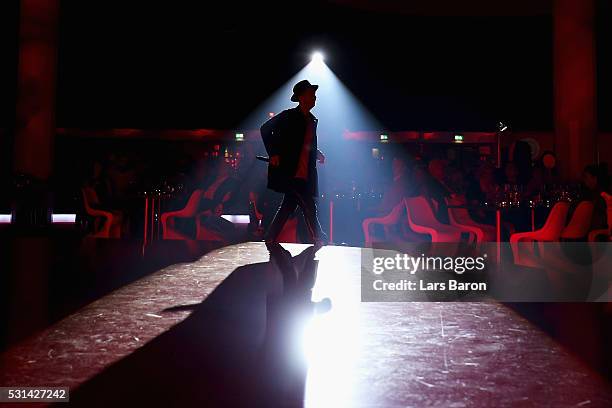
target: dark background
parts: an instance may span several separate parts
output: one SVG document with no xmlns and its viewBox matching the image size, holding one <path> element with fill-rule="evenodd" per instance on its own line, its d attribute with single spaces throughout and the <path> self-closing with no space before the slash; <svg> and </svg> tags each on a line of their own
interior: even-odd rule
<svg viewBox="0 0 612 408">
<path fill-rule="evenodd" d="M 249 113 L 308 62 L 311 51 L 320 47 L 326 54 L 326 63 L 388 130 L 490 130 L 497 120 L 508 120 L 515 130 L 552 130 L 552 20 L 547 1 L 537 0 L 541 7 L 525 6 L 525 12 L 517 16 L 503 11 L 488 17 L 475 6 L 463 13 L 451 7 L 436 16 L 401 9 L 398 2 L 383 1 L 384 7 L 359 7 L 346 1 L 322 1 L 271 3 L 200 2 L 196 3 L 166 2 L 162 4 L 111 0 L 102 2 L 61 1 L 57 120 L 58 127 L 108 128 L 231 128 L 239 124 Z M 2 1 L 0 50 L 3 62 L 1 66 L 0 127 L 13 126 L 18 1 Z M 612 7 L 609 0 L 600 0 L 598 20 L 599 122 L 602 131 L 612 130 L 612 120 L 606 115 L 612 105 L 610 48 Z M 452 14 L 482 14 L 473 17 Z"/>
</svg>

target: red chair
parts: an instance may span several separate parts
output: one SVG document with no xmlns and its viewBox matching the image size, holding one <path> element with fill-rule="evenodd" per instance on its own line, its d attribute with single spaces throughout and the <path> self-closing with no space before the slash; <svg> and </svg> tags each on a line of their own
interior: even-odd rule
<svg viewBox="0 0 612 408">
<path fill-rule="evenodd" d="M 612 195 L 609 194 L 602 191 L 601 196 L 605 199 L 607 208 L 607 215 L 608 229 L 604 229 L 594 230 L 589 233 L 588 240 L 591 242 L 597 241 L 601 237 L 607 238 L 608 240 L 612 240 Z"/>
<path fill-rule="evenodd" d="M 584 238 L 588 235 L 591 224 L 594 207 L 593 203 L 589 201 L 584 201 L 579 203 L 574 212 L 569 223 L 563 230 L 561 234 L 561 239 L 579 239 Z"/>
<path fill-rule="evenodd" d="M 436 218 L 428 201 L 424 197 L 420 196 L 419 197 L 405 198 L 404 202 L 407 210 L 408 220 L 409 225 L 412 230 L 417 233 L 430 235 L 432 242 L 460 242 L 462 231 L 456 227 L 440 223 Z"/>
<path fill-rule="evenodd" d="M 567 216 L 569 209 L 569 204 L 565 202 L 559 202 L 553 206 L 552 210 L 548 216 L 544 226 L 538 230 L 530 232 L 515 233 L 510 236 L 510 242 L 514 258 L 515 264 L 530 266 L 536 265 L 528 259 L 534 257 L 533 246 L 524 245 L 519 248 L 519 242 L 554 242 L 559 241 L 562 232 L 565 226 Z M 524 249 L 529 252 L 529 256 L 521 255 L 519 249 Z M 541 245 L 539 249 L 544 249 Z"/>
<path fill-rule="evenodd" d="M 486 242 L 494 242 L 496 239 L 496 229 L 492 226 L 478 223 L 472 219 L 467 209 L 465 208 L 449 207 L 458 204 L 452 200 L 447 200 L 449 220 L 452 226 L 470 234 L 470 242 L 472 242 L 472 236 L 474 237 L 477 243 Z"/>
<path fill-rule="evenodd" d="M 378 217 L 368 218 L 363 221 L 362 226 L 364 232 L 365 242 L 365 247 L 371 247 L 373 240 L 370 231 L 370 227 L 373 225 L 383 225 L 385 230 L 385 234 L 389 235 L 388 234 L 389 226 L 395 225 L 399 223 L 402 215 L 405 210 L 405 205 L 403 201 L 401 203 L 394 207 L 388 215 L 382 217 Z"/>
<path fill-rule="evenodd" d="M 221 217 L 224 208 L 227 202 L 229 202 L 232 198 L 232 191 L 225 193 L 220 203 L 217 204 L 215 208 L 207 209 L 197 214 L 196 219 L 196 240 L 217 241 L 225 242 L 229 239 L 220 232 L 207 227 L 203 221 L 208 217 Z"/>
<path fill-rule="evenodd" d="M 198 207 L 203 191 L 200 189 L 196 189 L 191 195 L 184 208 L 180 210 L 163 213 L 161 217 L 162 231 L 162 235 L 163 239 L 190 239 L 187 236 L 174 229 L 174 218 L 196 218 Z"/>
<path fill-rule="evenodd" d="M 93 237 L 108 238 L 120 238 L 120 221 L 118 226 L 117 224 L 120 220 L 120 217 L 116 217 L 112 212 L 93 207 L 91 206 L 99 205 L 99 200 L 96 191 L 90 187 L 84 187 L 81 189 L 84 207 L 87 214 L 94 218 L 94 231 L 89 235 Z"/>
</svg>

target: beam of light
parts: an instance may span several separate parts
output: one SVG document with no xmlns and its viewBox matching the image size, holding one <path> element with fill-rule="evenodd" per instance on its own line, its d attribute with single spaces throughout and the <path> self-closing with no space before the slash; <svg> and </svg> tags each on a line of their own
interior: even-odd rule
<svg viewBox="0 0 612 408">
<path fill-rule="evenodd" d="M 350 92 L 333 72 L 325 63 L 322 53 L 313 53 L 311 62 L 291 78 L 253 111 L 240 127 L 250 129 L 258 129 L 270 116 L 272 112 L 276 114 L 286 109 L 296 106 L 290 99 L 293 86 L 299 81 L 305 79 L 319 86 L 317 93 L 317 103 L 312 113 L 319 118 L 319 133 L 321 138 L 329 138 L 333 137 L 339 139 L 344 130 L 380 129 L 380 124 L 355 96 Z M 329 134 L 331 130 L 338 133 Z"/>
<path fill-rule="evenodd" d="M 11 223 L 12 219 L 12 214 L 0 214 L 0 223 Z"/>
<path fill-rule="evenodd" d="M 363 168 L 362 172 L 357 172 L 349 143 L 343 139 L 343 133 L 348 130 L 373 130 L 383 128 L 378 121 L 351 92 L 325 63 L 322 54 L 315 53 L 311 56 L 312 60 L 301 70 L 291 78 L 259 106 L 240 126 L 244 129 L 258 129 L 269 117 L 270 112 L 279 113 L 286 109 L 297 106 L 290 100 L 293 86 L 299 81 L 305 79 L 319 86 L 317 93 L 317 101 L 312 113 L 319 119 L 317 132 L 318 136 L 318 146 L 326 155 L 326 164 L 319 167 L 319 175 L 320 191 L 327 191 L 336 189 L 340 186 L 349 186 L 353 180 L 360 184 L 359 180 L 367 172 L 372 172 L 373 168 Z M 258 154 L 265 151 L 261 142 Z M 368 158 L 371 158 L 370 149 L 366 149 Z"/>
<path fill-rule="evenodd" d="M 317 51 L 318 52 L 314 52 L 311 57 L 311 62 L 317 64 L 324 64 L 324 56 L 321 52 Z"/>
<path fill-rule="evenodd" d="M 363 235 L 350 227 L 350 209 L 353 197 L 378 197 L 384 194 L 384 188 L 393 178 L 393 159 L 397 157 L 406 164 L 406 169 L 412 169 L 412 155 L 405 146 L 394 142 L 386 132 L 386 127 L 381 124 L 330 68 L 332 56 L 326 56 L 325 60 L 312 55 L 309 63 L 260 104 L 240 125 L 240 129 L 258 130 L 263 123 L 270 119 L 269 113 L 274 111 L 276 116 L 283 110 L 297 106 L 290 100 L 293 86 L 299 81 L 305 79 L 318 86 L 316 105 L 312 112 L 318 119 L 318 147 L 326 156 L 325 165 L 318 165 L 319 183 L 319 191 L 325 198 L 319 201 L 319 212 L 323 229 L 331 236 L 332 230 L 329 220 L 333 219 L 333 239 L 337 242 L 350 242 L 358 245 L 363 239 Z M 384 134 L 384 140 L 366 141 L 349 140 L 344 136 L 350 132 L 366 132 L 372 131 L 379 135 Z M 254 147 L 257 154 L 266 155 L 262 140 L 258 139 Z M 260 183 L 261 189 L 258 194 L 263 193 L 266 183 Z M 263 173 L 266 171 L 262 163 L 258 163 Z"/>
</svg>

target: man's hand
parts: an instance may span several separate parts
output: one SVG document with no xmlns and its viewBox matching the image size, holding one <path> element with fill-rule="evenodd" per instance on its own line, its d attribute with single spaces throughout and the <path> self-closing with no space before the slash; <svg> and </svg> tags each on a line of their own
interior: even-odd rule
<svg viewBox="0 0 612 408">
<path fill-rule="evenodd" d="M 317 159 L 320 164 L 324 164 L 325 162 L 325 155 L 319 150 L 317 150 Z"/>
<path fill-rule="evenodd" d="M 280 156 L 278 155 L 273 155 L 275 156 L 271 156 L 269 161 L 270 165 L 276 167 L 280 165 Z"/>
<path fill-rule="evenodd" d="M 223 204 L 221 203 L 217 205 L 216 205 L 214 209 L 214 215 L 220 217 L 223 213 Z"/>
</svg>

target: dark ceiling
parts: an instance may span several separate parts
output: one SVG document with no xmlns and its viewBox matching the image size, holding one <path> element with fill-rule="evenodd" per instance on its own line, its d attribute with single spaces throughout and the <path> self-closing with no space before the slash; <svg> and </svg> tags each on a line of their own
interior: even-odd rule
<svg viewBox="0 0 612 408">
<path fill-rule="evenodd" d="M 397 13 L 428 16 L 528 16 L 545 15 L 551 13 L 553 0 L 403 0 L 332 0 L 329 2 L 348 7 L 371 11 L 391 13 Z"/>
<path fill-rule="evenodd" d="M 58 123 L 67 127 L 198 127 L 230 128 L 238 124 L 264 100 L 304 66 L 313 48 L 322 48 L 327 54 L 327 63 L 348 88 L 390 129 L 489 129 L 501 118 L 512 120 L 517 127 L 542 129 L 551 127 L 552 68 L 551 63 L 551 26 L 549 14 L 514 17 L 457 17 L 409 15 L 392 11 L 390 2 L 384 2 L 382 11 L 367 10 L 368 5 L 325 1 L 314 2 L 250 3 L 239 7 L 229 2 L 201 3 L 197 5 L 161 4 L 150 3 L 145 7 L 124 2 L 108 1 L 101 3 L 79 2 L 63 3 L 60 39 L 60 68 L 58 92 Z"/>
<path fill-rule="evenodd" d="M 58 126 L 66 127 L 228 128 L 240 123 L 253 109 L 304 66 L 313 47 L 325 49 L 328 64 L 349 89 L 390 129 L 486 129 L 502 117 L 522 129 L 552 129 L 552 37 L 551 0 L 513 0 L 325 1 L 160 3 L 110 0 L 103 2 L 61 2 L 58 86 Z M 2 2 L 2 55 L 2 122 L 9 124 L 14 116 L 15 52 L 18 0 Z M 598 0 L 599 121 L 603 130 L 612 127 L 612 121 L 606 115 L 612 103 L 612 82 L 606 74 L 612 70 L 609 53 L 612 35 L 608 21 L 612 14 L 609 0 Z"/>
</svg>

